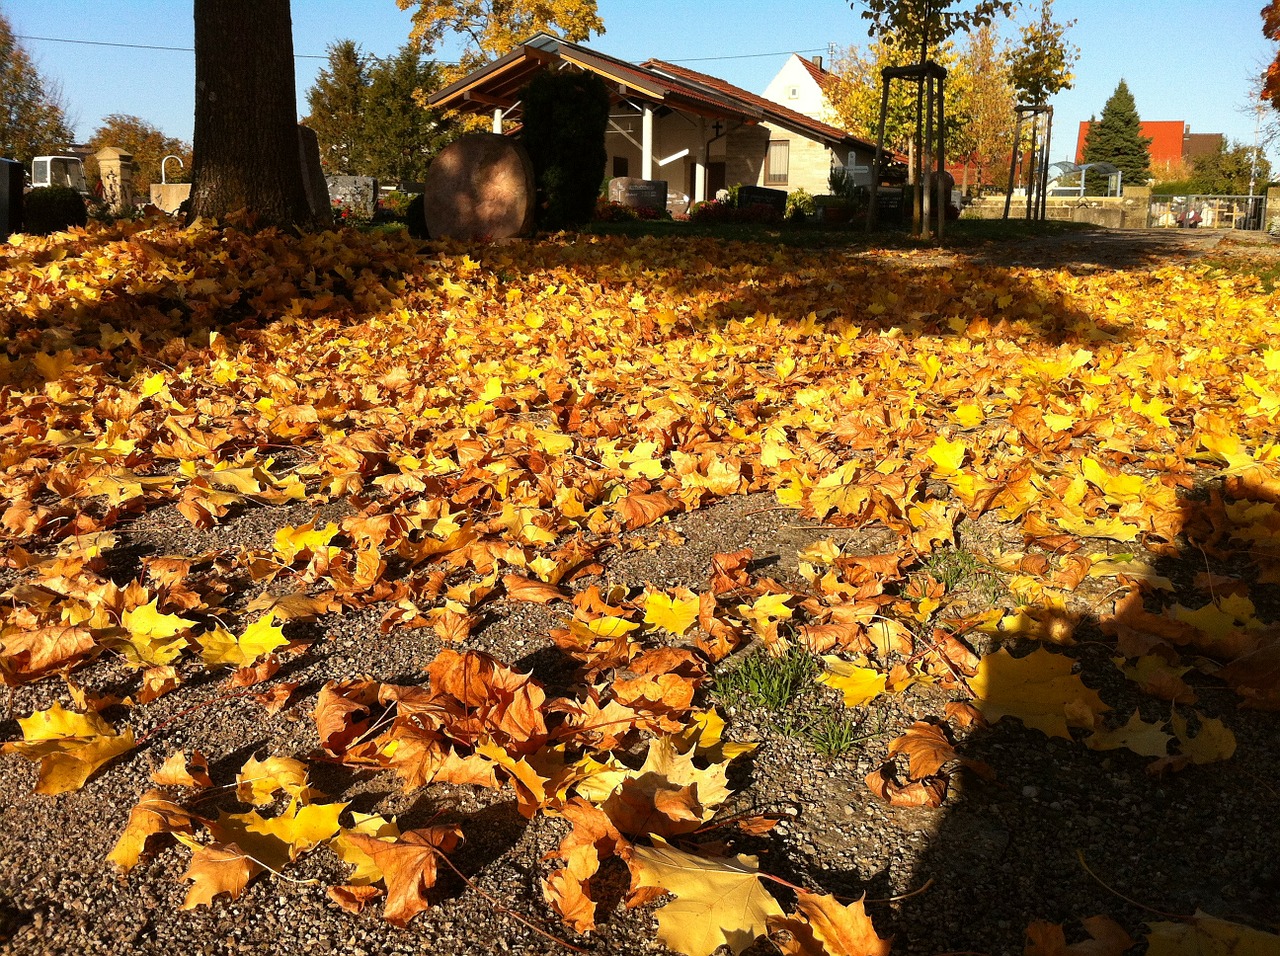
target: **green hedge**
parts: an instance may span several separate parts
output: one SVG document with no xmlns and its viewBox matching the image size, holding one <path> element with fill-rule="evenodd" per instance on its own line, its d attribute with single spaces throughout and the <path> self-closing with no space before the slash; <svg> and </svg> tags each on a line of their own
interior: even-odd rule
<svg viewBox="0 0 1280 956">
<path fill-rule="evenodd" d="M 605 138 L 609 114 L 609 96 L 603 81 L 593 74 L 568 71 L 539 73 L 522 92 L 523 110 L 522 141 L 531 159 L 537 186 L 537 218 L 539 229 L 556 230 L 583 225 L 592 219 L 607 157 Z"/>
<path fill-rule="evenodd" d="M 35 188 L 25 195 L 23 201 L 23 231 L 29 234 L 46 235 L 53 232 L 62 231 L 74 226 L 84 226 L 87 222 L 87 208 L 84 198 L 73 188 L 62 186 Z"/>
</svg>

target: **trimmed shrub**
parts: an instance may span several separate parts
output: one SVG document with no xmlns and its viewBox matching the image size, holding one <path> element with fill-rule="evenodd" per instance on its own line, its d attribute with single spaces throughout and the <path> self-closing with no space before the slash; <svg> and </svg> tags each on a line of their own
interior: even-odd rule
<svg viewBox="0 0 1280 956">
<path fill-rule="evenodd" d="M 407 230 L 413 237 L 424 240 L 429 238 L 429 232 L 426 222 L 424 197 L 420 194 L 412 194 L 404 211 L 404 220 Z"/>
<path fill-rule="evenodd" d="M 88 216 L 85 200 L 76 190 L 65 186 L 35 188 L 23 197 L 23 230 L 30 234 L 46 235 L 53 232 L 62 231 L 74 226 L 82 227 L 86 225 Z"/>
<path fill-rule="evenodd" d="M 787 195 L 786 210 L 785 216 L 788 221 L 799 221 L 815 217 L 817 207 L 815 199 L 809 192 L 802 188 L 798 188 Z"/>
<path fill-rule="evenodd" d="M 590 222 L 595 211 L 601 174 L 607 159 L 605 140 L 609 111 L 609 96 L 603 81 L 593 74 L 568 71 L 540 72 L 522 92 L 523 110 L 522 141 L 532 161 L 537 187 L 537 218 L 540 229 L 559 230 Z"/>
</svg>

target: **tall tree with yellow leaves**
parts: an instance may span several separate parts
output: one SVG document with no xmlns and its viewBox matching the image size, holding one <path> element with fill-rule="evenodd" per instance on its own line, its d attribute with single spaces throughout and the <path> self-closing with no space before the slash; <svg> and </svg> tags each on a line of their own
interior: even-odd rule
<svg viewBox="0 0 1280 956">
<path fill-rule="evenodd" d="M 573 42 L 586 40 L 590 35 L 604 33 L 603 23 L 597 12 L 597 0 L 395 0 L 401 10 L 415 8 L 410 39 L 426 53 L 435 50 L 448 35 L 463 39 L 465 48 L 461 57 L 460 70 L 465 73 L 485 62 L 507 53 L 523 40 L 540 31 L 553 31 Z"/>
</svg>

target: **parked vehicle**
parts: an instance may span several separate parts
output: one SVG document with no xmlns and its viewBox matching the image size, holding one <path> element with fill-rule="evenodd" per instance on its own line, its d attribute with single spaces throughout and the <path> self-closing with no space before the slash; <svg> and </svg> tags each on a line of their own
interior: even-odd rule
<svg viewBox="0 0 1280 956">
<path fill-rule="evenodd" d="M 31 188 L 38 188 L 57 186 L 71 187 L 87 198 L 93 196 L 86 180 L 83 163 L 80 158 L 72 156 L 37 156 L 32 160 L 31 175 Z"/>
</svg>

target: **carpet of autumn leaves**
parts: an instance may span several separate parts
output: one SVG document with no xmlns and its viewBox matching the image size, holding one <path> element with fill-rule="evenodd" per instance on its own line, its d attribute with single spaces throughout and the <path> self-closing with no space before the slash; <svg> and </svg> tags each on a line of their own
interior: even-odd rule
<svg viewBox="0 0 1280 956">
<path fill-rule="evenodd" d="M 395 774 L 407 789 L 447 784 L 511 789 L 525 817 L 559 816 L 573 825 L 542 880 L 546 902 L 578 933 L 601 919 L 592 883 L 603 866 L 626 865 L 632 906 L 674 894 L 657 912 L 660 939 L 676 951 L 702 956 L 726 943 L 737 953 L 767 932 L 789 953 L 888 953 L 861 906 L 796 887 L 796 910 L 786 914 L 749 856 L 704 853 L 695 838 L 730 795 L 728 766 L 752 745 L 730 742 L 705 690 L 717 667 L 748 645 L 781 654 L 795 644 L 825 657 L 828 682 L 854 707 L 925 681 L 953 696 L 952 725 L 921 723 L 890 745 L 890 761 L 866 781 L 887 802 L 935 805 L 946 797 L 956 726 L 1007 717 L 1097 750 L 1129 748 L 1166 774 L 1232 757 L 1230 726 L 1197 708 L 1192 668 L 1231 688 L 1243 707 L 1280 707 L 1280 632 L 1269 626 L 1265 590 L 1280 581 L 1280 348 L 1275 347 L 1280 297 L 1249 277 L 1216 277 L 1203 267 L 1083 273 L 930 261 L 926 253 L 794 249 L 702 239 L 563 238 L 462 248 L 355 230 L 304 237 L 146 222 L 10 242 L 0 254 L 0 674 L 11 688 L 63 679 L 62 703 L 21 717 L 3 758 L 39 761 L 39 793 L 63 794 L 163 733 L 136 737 L 131 718 L 206 669 L 275 713 L 298 689 L 277 675 L 286 656 L 306 652 L 307 622 L 374 606 L 386 630 L 432 628 L 443 647 L 416 684 L 334 680 L 310 700 L 319 750 L 251 759 L 232 782 L 209 778 L 207 754 L 175 752 L 148 782 L 110 858 L 126 873 L 166 838 L 190 848 L 188 907 L 206 904 L 323 847 L 354 868 L 330 897 L 355 912 L 379 898 L 386 919 L 401 926 L 429 907 L 429 890 L 464 833 L 454 825 L 400 831 L 394 819 L 353 813 L 309 785 L 309 761 Z M 702 592 L 610 580 L 607 560 L 643 529 L 726 496 L 761 491 L 826 526 L 887 528 L 897 545 L 869 555 L 821 542 L 801 554 L 802 589 L 757 574 L 748 551 L 718 555 Z M 562 622 L 544 636 L 577 664 L 578 689 L 564 697 L 467 643 L 487 606 L 499 600 L 545 604 Z M 244 512 L 317 514 L 340 502 L 339 517 L 279 525 L 272 546 L 126 558 L 131 524 L 156 515 L 203 530 Z M 1130 681 L 1171 705 L 1165 723 L 1114 714 L 1053 645 L 1070 644 L 1085 612 L 1073 595 L 1101 581 L 1088 607 Z M 1007 584 L 1008 602 L 978 609 L 954 602 L 926 563 L 979 522 L 1007 528 L 1022 545 L 980 556 Z M 1194 582 L 1168 580 L 1159 565 L 1193 549 L 1205 566 Z M 231 786 L 244 812 L 202 815 L 203 793 Z M 1153 925 L 1151 940 L 1176 940 L 1223 929 L 1206 923 Z M 103 659 L 132 675 L 108 694 L 90 678 Z M 1020 648 L 978 655 L 976 638 L 994 635 Z M 1053 927 L 1040 927 L 1042 953 L 1062 952 Z M 734 824 L 748 834 L 772 822 L 750 817 Z"/>
</svg>

